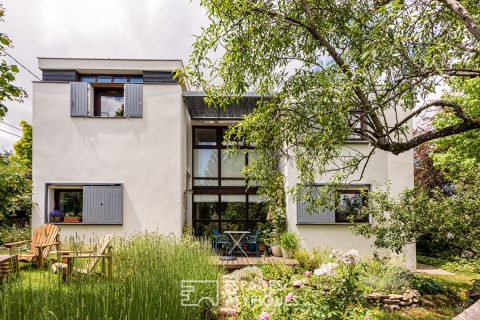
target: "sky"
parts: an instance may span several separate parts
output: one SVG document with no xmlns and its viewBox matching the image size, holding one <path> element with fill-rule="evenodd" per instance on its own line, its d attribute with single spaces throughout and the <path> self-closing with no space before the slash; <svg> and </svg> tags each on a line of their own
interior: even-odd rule
<svg viewBox="0 0 480 320">
<path fill-rule="evenodd" d="M 0 32 L 8 34 L 15 47 L 7 52 L 40 78 L 42 73 L 38 70 L 37 57 L 121 58 L 152 59 L 182 59 L 186 64 L 194 39 L 193 34 L 199 34 L 201 27 L 209 24 L 205 12 L 199 5 L 199 0 L 19 0 L 1 0 L 6 12 L 3 22 L 0 22 Z M 37 80 L 22 67 L 14 84 L 26 89 L 28 96 L 23 103 L 9 102 L 5 103 L 9 109 L 7 115 L 2 121 L 12 126 L 0 122 L 0 149 L 10 150 L 18 137 L 1 131 L 4 130 L 21 136 L 20 131 L 11 126 L 19 127 L 21 119 L 31 123 L 32 111 L 32 81 Z M 3 57 L 8 63 L 17 64 L 8 57 Z"/>
</svg>

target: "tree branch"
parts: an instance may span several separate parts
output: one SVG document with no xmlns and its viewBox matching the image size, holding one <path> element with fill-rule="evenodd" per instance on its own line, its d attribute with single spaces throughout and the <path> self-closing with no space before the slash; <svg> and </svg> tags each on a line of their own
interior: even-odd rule
<svg viewBox="0 0 480 320">
<path fill-rule="evenodd" d="M 478 40 L 480 40 L 480 27 L 470 14 L 462 4 L 455 0 L 438 0 L 457 15 L 472 35 Z"/>
</svg>

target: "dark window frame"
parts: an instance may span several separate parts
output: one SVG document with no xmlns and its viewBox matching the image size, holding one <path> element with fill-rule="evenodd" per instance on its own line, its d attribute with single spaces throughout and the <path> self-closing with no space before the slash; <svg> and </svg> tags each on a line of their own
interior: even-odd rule
<svg viewBox="0 0 480 320">
<path fill-rule="evenodd" d="M 358 116 L 360 123 L 361 129 L 364 130 L 367 128 L 366 119 L 366 117 L 363 111 L 359 110 L 354 110 L 349 112 L 351 114 L 356 114 L 360 115 Z M 352 132 L 352 134 L 347 137 L 346 142 L 362 142 L 366 143 L 367 141 L 365 138 L 361 137 L 352 137 L 352 135 L 356 135 L 356 134 Z"/>
<path fill-rule="evenodd" d="M 253 224 L 263 223 L 267 220 L 265 215 L 265 219 L 250 219 L 250 206 L 249 195 L 257 195 L 258 187 L 251 187 L 247 188 L 247 183 L 246 178 L 222 177 L 221 173 L 222 165 L 222 150 L 226 150 L 229 146 L 223 143 L 223 139 L 224 133 L 228 126 L 192 126 L 192 181 L 193 185 L 192 208 L 192 222 L 196 233 L 198 232 L 197 227 L 197 223 L 201 223 L 216 224 L 221 233 L 222 231 L 222 223 L 242 223 L 246 229 Z M 195 167 L 195 159 L 194 150 L 200 150 L 204 149 L 217 150 L 218 159 L 217 168 L 217 177 L 200 177 L 196 176 Z M 226 202 L 221 201 L 221 195 L 245 195 L 246 212 L 245 213 L 245 220 L 233 219 L 223 220 L 221 204 Z M 217 195 L 216 207 L 218 219 L 196 219 L 197 216 L 194 197 L 197 195 Z M 210 129 L 215 130 L 216 136 L 215 145 L 200 145 L 195 143 L 195 134 L 197 129 Z M 195 180 L 204 180 L 217 181 L 217 186 L 195 186 Z M 245 186 L 222 186 L 222 180 L 239 181 L 245 181 Z M 253 146 L 240 145 L 239 148 L 243 150 L 254 150 Z M 248 165 L 248 154 L 246 151 L 245 156 L 245 165 Z"/>
<path fill-rule="evenodd" d="M 83 188 L 55 188 L 54 190 L 53 188 L 54 195 L 53 193 L 54 201 L 54 210 L 59 210 L 60 206 L 59 207 L 60 201 L 60 192 L 81 192 L 83 198 Z M 66 212 L 61 212 L 64 213 Z"/>
<path fill-rule="evenodd" d="M 360 188 L 358 189 L 339 189 L 334 192 L 336 192 L 335 203 L 335 223 L 350 223 L 357 224 L 366 223 L 370 223 L 370 217 L 368 216 L 363 217 L 363 219 L 359 219 L 355 218 L 354 222 L 348 219 L 343 219 L 339 216 L 338 209 L 339 202 L 341 194 L 355 194 L 362 195 L 363 193 L 367 193 L 368 195 L 369 190 L 368 190 Z M 362 207 L 368 205 L 368 196 L 362 196 Z"/>
<path fill-rule="evenodd" d="M 94 111 L 93 116 L 95 117 L 114 118 L 121 118 L 125 117 L 125 115 L 121 116 L 112 116 L 114 117 L 106 116 L 102 116 L 101 113 L 101 96 L 121 97 L 125 98 L 125 94 L 123 84 L 122 85 L 121 83 L 122 87 L 108 87 L 96 86 L 93 88 L 94 92 Z"/>
<path fill-rule="evenodd" d="M 141 76 L 140 74 L 136 75 L 114 74 L 82 74 L 78 77 L 80 78 L 80 82 L 84 82 L 96 84 L 108 84 L 112 83 L 119 84 L 131 83 L 138 84 L 144 83 L 143 77 L 143 73 Z M 111 77 L 111 81 L 109 82 L 102 81 L 98 82 L 98 77 Z M 128 80 L 125 82 L 117 82 L 115 81 L 115 77 L 124 77 Z M 95 81 L 84 81 L 84 77 L 93 77 Z M 132 79 L 141 79 L 141 81 L 132 81 Z"/>
</svg>

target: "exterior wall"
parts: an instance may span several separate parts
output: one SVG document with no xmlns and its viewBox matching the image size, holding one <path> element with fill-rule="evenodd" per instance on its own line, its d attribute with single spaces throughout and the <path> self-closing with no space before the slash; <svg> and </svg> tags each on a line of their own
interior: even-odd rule
<svg viewBox="0 0 480 320">
<path fill-rule="evenodd" d="M 385 250 L 376 250 L 373 246 L 373 240 L 359 236 L 353 235 L 349 228 L 353 224 L 337 224 L 305 225 L 297 224 L 297 209 L 296 202 L 291 199 L 287 199 L 287 225 L 289 230 L 298 232 L 302 241 L 303 247 L 310 248 L 316 247 L 347 250 L 352 249 L 358 250 L 361 255 L 367 256 L 371 256 L 376 252 L 382 256 L 387 256 L 392 254 Z M 377 150 L 369 162 L 364 174 L 363 178 L 355 182 L 361 185 L 368 184 L 373 192 L 377 186 L 383 186 L 387 183 L 390 183 L 392 193 L 397 193 L 408 187 L 413 187 L 413 151 L 406 152 L 398 156 L 382 151 Z M 284 168 L 287 179 L 287 188 L 293 186 L 298 183 L 296 171 L 293 166 L 288 165 Z M 415 245 L 406 247 L 404 258 L 407 266 L 411 268 L 415 267 Z M 358 150 L 362 150 L 365 155 L 371 148 L 366 144 L 356 144 L 354 147 Z M 328 177 L 318 177 L 316 183 L 324 183 L 329 181 Z M 360 174 L 352 176 L 352 180 L 359 179 Z"/>
<path fill-rule="evenodd" d="M 123 183 L 123 225 L 84 225 L 80 224 L 60 225 L 62 239 L 76 235 L 87 239 L 100 236 L 113 230 L 116 234 L 131 233 L 146 230 L 180 235 L 184 223 L 185 211 L 182 199 L 186 184 L 185 173 L 187 169 L 186 134 L 186 114 L 182 99 L 182 91 L 180 85 L 164 85 L 144 84 L 143 95 L 143 118 L 78 118 L 70 117 L 70 83 L 36 82 L 33 87 L 33 199 L 32 228 L 45 223 L 46 183 Z"/>
</svg>

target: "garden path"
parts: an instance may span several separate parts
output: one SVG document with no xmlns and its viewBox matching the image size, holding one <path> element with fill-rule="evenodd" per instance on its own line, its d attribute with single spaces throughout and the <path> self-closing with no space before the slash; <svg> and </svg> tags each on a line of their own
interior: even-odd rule
<svg viewBox="0 0 480 320">
<path fill-rule="evenodd" d="M 419 273 L 435 275 L 454 275 L 454 273 L 432 266 L 418 263 L 417 264 L 417 268 L 416 272 Z"/>
</svg>

